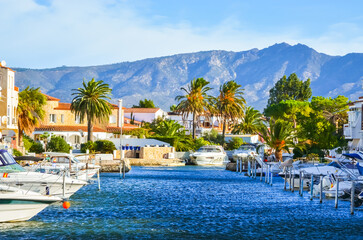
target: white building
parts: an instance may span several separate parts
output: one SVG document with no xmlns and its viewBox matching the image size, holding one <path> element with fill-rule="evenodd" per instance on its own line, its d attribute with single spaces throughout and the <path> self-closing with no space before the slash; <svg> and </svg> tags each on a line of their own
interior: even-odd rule
<svg viewBox="0 0 363 240">
<path fill-rule="evenodd" d="M 167 112 L 166 112 L 159 108 L 125 108 L 124 110 L 124 114 L 125 118 L 127 118 L 135 120 L 141 122 L 151 122 L 155 119 L 160 118 L 158 117 L 165 118 L 167 117 Z"/>
<path fill-rule="evenodd" d="M 18 130 L 17 121 L 18 92 L 19 90 L 15 85 L 15 71 L 7 67 L 5 61 L 1 61 L 0 66 L 0 129 L 2 137 L 3 138 L 12 145 L 13 148 L 16 148 L 17 144 L 16 142 Z"/>
<path fill-rule="evenodd" d="M 363 97 L 358 97 L 360 98 L 356 101 L 349 104 L 348 119 L 348 123 L 344 125 L 344 133 L 345 139 L 349 140 L 348 142 L 348 146 L 350 151 L 359 151 L 363 150 L 363 118 L 362 114 L 363 108 Z"/>
</svg>

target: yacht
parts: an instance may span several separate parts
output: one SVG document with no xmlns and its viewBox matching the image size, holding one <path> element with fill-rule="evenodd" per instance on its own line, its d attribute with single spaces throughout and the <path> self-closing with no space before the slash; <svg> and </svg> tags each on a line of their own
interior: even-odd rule
<svg viewBox="0 0 363 240">
<path fill-rule="evenodd" d="M 212 145 L 207 145 L 202 147 L 195 152 L 190 155 L 191 161 L 193 164 L 198 165 L 222 165 L 226 163 L 228 159 L 227 155 L 222 146 Z"/>
<path fill-rule="evenodd" d="M 45 208 L 51 204 L 55 202 L 62 201 L 62 199 L 58 197 L 52 196 L 42 195 L 38 193 L 17 188 L 11 187 L 4 185 L 0 185 L 0 222 L 8 222 L 25 221 L 31 218 L 36 215 Z"/>
<path fill-rule="evenodd" d="M 65 174 L 58 175 L 36 172 L 27 171 L 17 163 L 11 155 L 5 150 L 0 150 L 0 184 L 4 184 L 13 187 L 18 187 L 22 189 L 30 191 L 37 192 L 43 195 L 55 195 L 64 197 L 68 198 L 82 187 L 88 183 L 85 181 L 74 179 L 66 176 L 62 176 Z M 65 188 L 62 186 L 65 185 Z"/>
<path fill-rule="evenodd" d="M 240 158 L 254 157 L 258 154 L 256 149 L 256 145 L 252 144 L 242 144 L 238 149 L 234 150 L 233 154 L 232 155 L 234 162 L 238 161 L 236 160 Z"/>
</svg>

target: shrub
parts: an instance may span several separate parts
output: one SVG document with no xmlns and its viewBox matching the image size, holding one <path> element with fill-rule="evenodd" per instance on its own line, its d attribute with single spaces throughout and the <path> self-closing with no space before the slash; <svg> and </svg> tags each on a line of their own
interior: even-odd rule
<svg viewBox="0 0 363 240">
<path fill-rule="evenodd" d="M 17 157 L 20 156 L 24 155 L 19 151 L 17 149 L 13 149 L 13 155 Z"/>
<path fill-rule="evenodd" d="M 50 151 L 55 152 L 64 152 L 68 153 L 70 151 L 71 147 L 62 137 L 58 136 L 52 136 L 51 139 L 47 145 L 47 149 Z"/>
<path fill-rule="evenodd" d="M 97 151 L 103 153 L 112 153 L 114 149 L 115 151 L 116 149 L 116 148 L 113 142 L 112 142 L 108 140 L 97 140 L 96 142 L 95 140 L 96 150 Z"/>
<path fill-rule="evenodd" d="M 214 144 L 206 140 L 202 137 L 201 137 L 199 138 L 198 138 L 194 140 L 193 149 L 196 150 L 197 150 L 203 146 L 208 145 L 212 145 Z"/>
<path fill-rule="evenodd" d="M 231 150 L 238 149 L 244 142 L 242 138 L 234 137 L 232 139 L 228 141 L 226 149 L 229 150 Z"/>
<path fill-rule="evenodd" d="M 28 151 L 29 151 L 31 147 L 35 142 L 35 141 L 28 136 L 26 135 L 24 135 L 23 138 L 24 148 Z"/>
<path fill-rule="evenodd" d="M 42 144 L 38 142 L 34 142 L 29 149 L 30 152 L 40 153 L 44 152 L 44 149 Z"/>
<path fill-rule="evenodd" d="M 86 153 L 87 148 L 90 152 L 90 153 L 94 153 L 96 148 L 96 144 L 92 141 L 88 141 L 87 143 L 83 144 L 81 144 L 81 151 L 82 153 Z"/>
</svg>

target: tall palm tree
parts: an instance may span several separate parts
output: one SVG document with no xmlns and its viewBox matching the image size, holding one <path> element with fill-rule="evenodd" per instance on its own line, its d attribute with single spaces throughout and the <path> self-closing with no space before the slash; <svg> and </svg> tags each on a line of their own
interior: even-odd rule
<svg viewBox="0 0 363 240">
<path fill-rule="evenodd" d="M 262 114 L 257 110 L 250 106 L 249 105 L 245 111 L 244 116 L 242 120 L 239 124 L 234 125 L 232 132 L 234 134 L 241 134 L 239 133 L 246 134 L 257 134 L 258 130 L 262 123 Z"/>
<path fill-rule="evenodd" d="M 18 131 L 19 129 L 18 146 L 22 145 L 24 132 L 27 134 L 33 132 L 34 128 L 39 125 L 44 118 L 46 113 L 43 107 L 46 103 L 46 97 L 40 92 L 40 88 L 30 88 L 29 86 L 19 93 L 18 98 L 18 105 L 17 109 L 18 121 Z"/>
<path fill-rule="evenodd" d="M 93 137 L 93 126 L 97 119 L 100 122 L 107 120 L 112 113 L 109 102 L 107 100 L 111 100 L 111 89 L 108 84 L 104 83 L 102 80 L 96 81 L 93 77 L 92 80 L 88 82 L 83 81 L 83 88 L 74 89 L 71 91 L 76 91 L 71 94 L 76 96 L 72 99 L 71 107 L 71 111 L 75 113 L 75 115 L 80 117 L 82 122 L 86 116 L 87 119 L 88 131 L 88 141 L 92 141 Z"/>
<path fill-rule="evenodd" d="M 216 100 L 215 107 L 216 114 L 222 119 L 223 123 L 223 143 L 224 143 L 227 121 L 234 123 L 239 118 L 243 117 L 244 113 L 245 105 L 246 101 L 243 97 L 243 90 L 240 85 L 233 80 L 232 80 L 223 84 L 220 88 L 219 92 L 219 96 Z"/>
<path fill-rule="evenodd" d="M 185 91 L 186 95 L 180 95 L 175 98 L 179 103 L 176 108 L 176 112 L 182 113 L 183 118 L 187 118 L 191 112 L 193 115 L 193 139 L 195 139 L 196 131 L 197 119 L 201 114 L 205 114 L 210 107 L 211 106 L 211 102 L 213 98 L 209 95 L 207 93 L 211 88 L 207 86 L 209 82 L 202 78 L 198 78 L 192 80 L 190 84 L 187 88 L 182 87 L 181 90 Z"/>
<path fill-rule="evenodd" d="M 282 151 L 285 150 L 289 152 L 289 147 L 293 147 L 294 145 L 293 140 L 294 136 L 293 132 L 293 128 L 290 123 L 282 120 L 277 120 L 276 122 L 270 121 L 269 127 L 264 124 L 260 126 L 258 133 L 263 139 L 268 146 L 275 150 L 275 156 L 277 160 L 282 161 Z"/>
</svg>

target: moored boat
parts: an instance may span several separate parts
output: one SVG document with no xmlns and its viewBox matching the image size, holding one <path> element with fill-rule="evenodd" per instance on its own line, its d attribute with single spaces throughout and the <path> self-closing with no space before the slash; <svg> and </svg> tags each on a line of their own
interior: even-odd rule
<svg viewBox="0 0 363 240">
<path fill-rule="evenodd" d="M 222 165 L 226 163 L 228 158 L 227 159 L 227 155 L 222 146 L 212 145 L 207 145 L 202 147 L 195 152 L 190 155 L 191 161 L 193 164 L 198 165 Z"/>
</svg>

